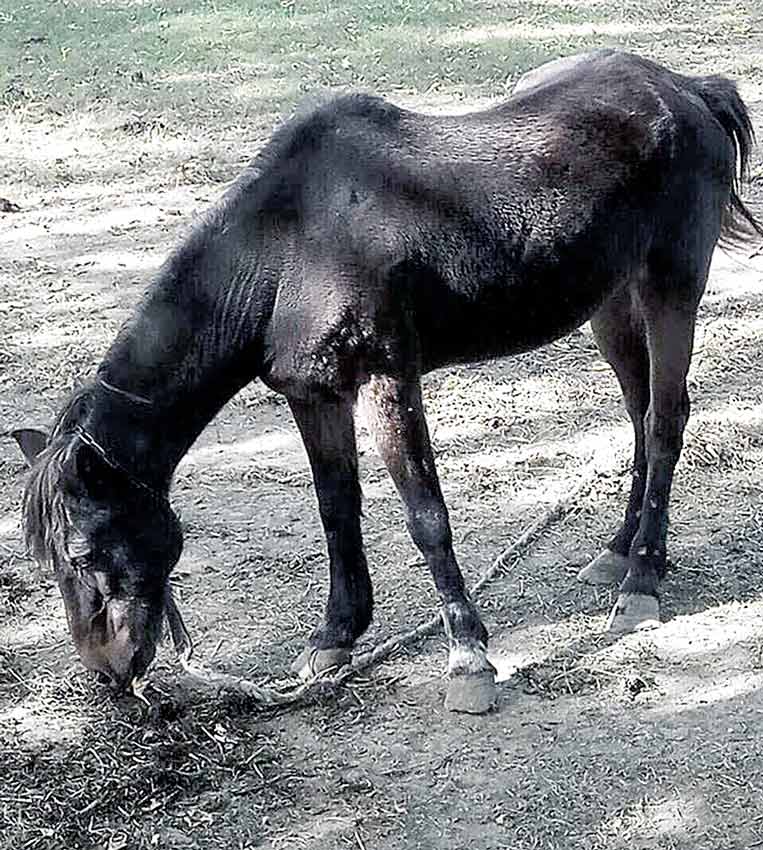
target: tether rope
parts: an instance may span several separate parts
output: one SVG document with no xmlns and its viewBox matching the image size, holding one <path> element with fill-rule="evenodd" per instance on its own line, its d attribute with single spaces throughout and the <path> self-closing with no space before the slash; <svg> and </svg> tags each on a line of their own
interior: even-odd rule
<svg viewBox="0 0 763 850">
<path fill-rule="evenodd" d="M 350 663 L 338 668 L 329 669 L 298 685 L 293 685 L 293 679 L 285 679 L 270 685 L 260 685 L 246 678 L 211 670 L 206 664 L 192 660 L 188 651 L 178 656 L 183 669 L 193 677 L 222 691 L 234 691 L 266 707 L 292 705 L 333 688 L 360 672 L 386 659 L 401 648 L 409 646 L 437 633 L 442 629 L 442 615 L 438 614 L 414 628 L 380 642 L 370 650 L 357 654 Z M 560 497 L 518 538 L 499 554 L 479 578 L 471 590 L 471 598 L 476 599 L 483 588 L 493 580 L 499 572 L 509 565 L 510 560 L 526 549 L 550 526 L 561 519 L 578 499 L 592 489 L 597 480 L 619 472 L 611 458 L 612 452 L 610 447 L 606 472 L 601 470 L 601 458 L 596 456 L 582 469 L 577 485 Z"/>
</svg>

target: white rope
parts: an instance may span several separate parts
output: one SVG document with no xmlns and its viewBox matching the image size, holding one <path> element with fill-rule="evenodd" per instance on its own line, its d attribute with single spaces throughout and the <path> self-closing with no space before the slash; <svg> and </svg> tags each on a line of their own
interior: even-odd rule
<svg viewBox="0 0 763 850">
<path fill-rule="evenodd" d="M 245 678 L 213 671 L 203 663 L 191 660 L 189 651 L 179 655 L 182 668 L 193 677 L 222 691 L 235 691 L 266 707 L 292 705 L 336 687 L 359 672 L 389 657 L 399 649 L 416 643 L 440 631 L 442 627 L 441 614 L 437 615 L 413 628 L 379 643 L 370 650 L 353 656 L 352 662 L 339 668 L 331 668 L 296 686 L 290 678 L 269 686 L 257 684 Z M 598 454 L 582 471 L 577 485 L 557 500 L 518 538 L 498 555 L 473 586 L 471 596 L 476 599 L 483 588 L 493 580 L 497 574 L 508 566 L 511 560 L 536 540 L 548 527 L 562 518 L 574 502 L 592 488 L 597 479 L 606 474 L 602 469 L 603 455 L 609 462 L 604 466 L 611 471 L 616 467 L 612 461 L 615 451 L 611 448 Z"/>
</svg>

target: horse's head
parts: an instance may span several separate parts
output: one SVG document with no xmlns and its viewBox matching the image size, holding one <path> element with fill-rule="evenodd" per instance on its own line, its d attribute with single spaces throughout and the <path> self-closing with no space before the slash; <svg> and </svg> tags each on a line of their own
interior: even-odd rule
<svg viewBox="0 0 763 850">
<path fill-rule="evenodd" d="M 171 595 L 168 578 L 182 551 L 182 535 L 179 522 L 165 497 L 134 481 L 83 429 L 61 430 L 44 446 L 31 430 L 14 434 L 32 467 L 24 494 L 23 523 L 28 546 L 36 559 L 53 567 L 63 597 L 70 631 L 84 665 L 104 675 L 121 691 L 143 675 L 153 660 L 165 613 L 177 646 L 188 639 Z"/>
</svg>

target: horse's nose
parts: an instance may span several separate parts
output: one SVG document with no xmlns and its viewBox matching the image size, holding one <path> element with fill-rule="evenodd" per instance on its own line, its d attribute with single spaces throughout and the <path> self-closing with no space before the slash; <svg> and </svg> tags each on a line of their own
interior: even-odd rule
<svg viewBox="0 0 763 850">
<path fill-rule="evenodd" d="M 100 681 L 108 684 L 117 693 L 123 693 L 128 689 L 134 677 L 139 673 L 137 660 L 138 656 L 137 650 L 129 639 L 115 639 L 105 642 L 98 642 L 90 641 L 79 647 L 81 660 L 85 666 L 97 673 Z"/>
<path fill-rule="evenodd" d="M 121 658 L 120 663 L 103 667 L 98 670 L 98 677 L 100 682 L 108 685 L 115 695 L 121 695 L 132 692 L 132 685 L 137 673 L 137 664 L 134 658 L 129 663 L 125 663 Z"/>
<path fill-rule="evenodd" d="M 121 677 L 112 676 L 109 682 L 109 686 L 115 695 L 120 696 L 131 691 L 132 676 L 127 676 L 119 676 Z"/>
<path fill-rule="evenodd" d="M 112 647 L 112 651 L 108 654 L 109 672 L 111 679 L 110 685 L 115 692 L 120 694 L 129 690 L 133 679 L 137 673 L 137 651 L 131 646 L 121 645 Z"/>
<path fill-rule="evenodd" d="M 117 695 L 124 693 L 127 688 L 126 680 L 121 680 L 115 676 L 113 672 L 102 667 L 95 671 L 90 665 L 86 665 L 94 672 L 96 680 L 100 685 L 106 685 Z"/>
</svg>

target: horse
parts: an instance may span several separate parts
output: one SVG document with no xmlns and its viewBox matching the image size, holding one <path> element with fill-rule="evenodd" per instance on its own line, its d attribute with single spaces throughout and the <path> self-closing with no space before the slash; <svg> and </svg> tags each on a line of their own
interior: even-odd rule
<svg viewBox="0 0 763 850">
<path fill-rule="evenodd" d="M 168 499 L 174 470 L 206 425 L 232 396 L 255 378 L 285 396 L 309 457 L 328 553 L 330 585 L 326 609 L 292 668 L 305 679 L 345 664 L 372 617 L 373 591 L 363 544 L 355 426 L 356 404 L 362 401 L 375 442 L 404 504 L 407 528 L 432 573 L 448 641 L 448 709 L 479 713 L 495 704 L 494 669 L 487 656 L 488 635 L 459 569 L 424 414 L 420 378 L 441 367 L 509 356 L 539 347 L 590 321 L 597 344 L 619 381 L 634 433 L 632 481 L 623 523 L 580 579 L 620 585 L 607 628 L 618 634 L 660 622 L 658 588 L 665 571 L 669 496 L 690 407 L 686 383 L 697 312 L 717 241 L 743 241 L 763 231 L 739 194 L 754 138 L 750 118 L 733 82 L 719 76 L 685 76 L 625 51 L 601 50 L 552 62 L 524 76 L 508 99 L 485 110 L 454 116 L 421 115 L 364 93 L 338 95 L 289 119 L 168 256 L 89 381 L 67 401 L 48 436 L 29 428 L 18 436 L 32 466 L 24 491 L 23 522 L 30 553 L 55 569 L 74 643 L 83 662 L 122 692 L 148 671 L 165 618 L 178 645 L 191 642 L 167 581 L 182 552 L 182 529 Z"/>
</svg>

